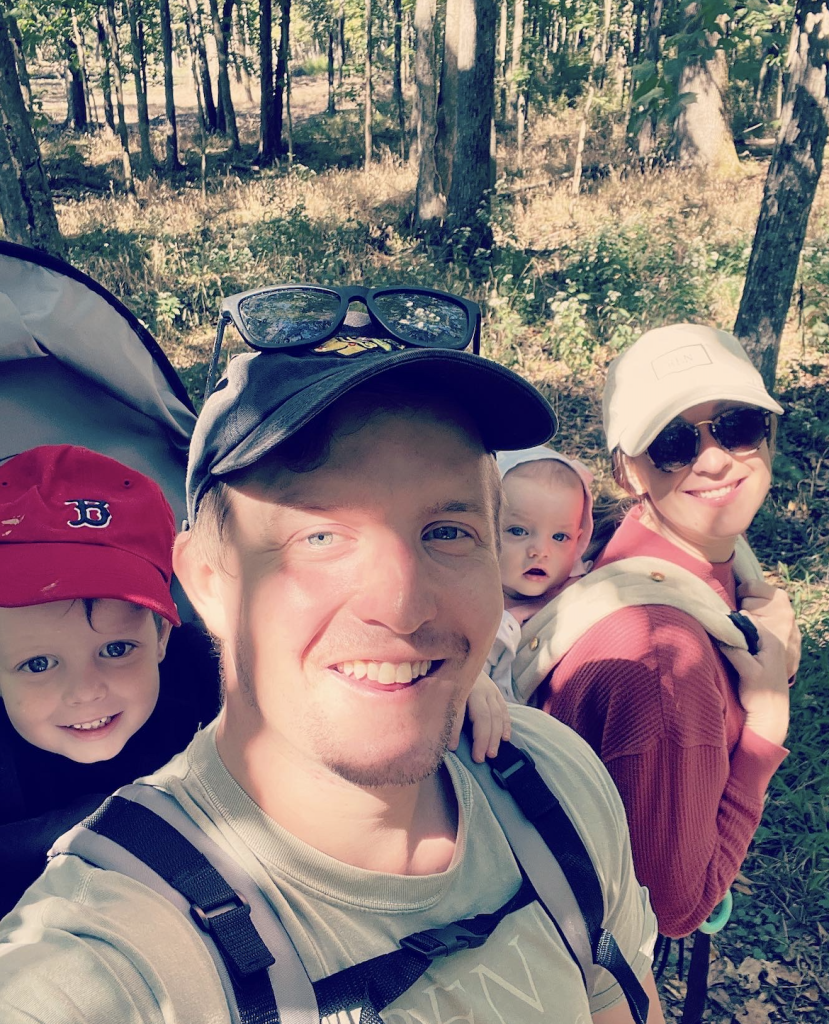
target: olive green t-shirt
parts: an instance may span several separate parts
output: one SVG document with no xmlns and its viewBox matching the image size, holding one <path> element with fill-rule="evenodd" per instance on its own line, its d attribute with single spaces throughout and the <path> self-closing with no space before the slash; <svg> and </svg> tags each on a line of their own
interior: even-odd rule
<svg viewBox="0 0 829 1024">
<path fill-rule="evenodd" d="M 216 752 L 214 725 L 197 735 L 187 750 L 148 780 L 174 795 L 189 815 L 246 868 L 283 920 L 312 981 L 390 950 L 407 934 L 499 909 L 519 888 L 520 875 L 509 846 L 476 781 L 451 753 L 445 761 L 459 806 L 458 840 L 450 867 L 439 875 L 413 876 L 371 872 L 342 863 L 306 845 L 268 818 L 230 776 Z M 8 1024 L 228 1024 L 230 1018 L 217 972 L 194 924 L 159 895 L 119 873 L 97 869 L 73 856 L 56 858 L 0 927 L 0 1020 Z M 579 970 L 545 912 L 535 903 L 504 918 L 484 945 L 434 962 L 417 983 L 380 1014 L 387 1024 L 532 1024 L 538 1023 L 588 1024 L 591 1015 L 624 999 L 612 977 L 601 971 L 589 1002 Z M 623 808 L 611 780 L 594 754 L 575 733 L 534 708 L 512 707 L 514 739 L 528 750 L 578 827 L 599 874 L 606 901 L 605 922 L 640 979 L 648 971 L 657 927 L 646 894 L 634 877 Z M 357 1024 L 360 1013 L 356 1010 L 326 1019 L 325 1024 Z"/>
</svg>

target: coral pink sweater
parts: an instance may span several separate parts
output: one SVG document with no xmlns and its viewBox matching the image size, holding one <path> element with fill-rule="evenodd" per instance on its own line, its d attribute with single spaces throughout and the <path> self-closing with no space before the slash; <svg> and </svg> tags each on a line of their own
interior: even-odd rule
<svg viewBox="0 0 829 1024">
<path fill-rule="evenodd" d="M 649 890 L 661 933 L 673 937 L 688 935 L 706 919 L 734 881 L 760 820 L 766 787 L 788 752 L 744 727 L 745 715 L 736 695 L 736 675 L 701 626 L 689 614 L 664 606 L 639 606 L 615 611 L 581 637 L 535 694 L 533 702 L 569 725 L 587 740 L 606 765 L 619 790 L 627 811 L 637 877 Z M 731 563 L 709 564 L 689 555 L 639 522 L 639 508 L 629 513 L 597 562 L 596 567 L 636 554 L 663 558 L 694 572 L 736 609 L 736 583 Z"/>
</svg>

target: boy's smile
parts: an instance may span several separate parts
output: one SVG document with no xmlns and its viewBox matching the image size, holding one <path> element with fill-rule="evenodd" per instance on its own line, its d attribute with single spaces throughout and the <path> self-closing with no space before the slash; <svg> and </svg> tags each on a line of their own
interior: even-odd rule
<svg viewBox="0 0 829 1024">
<path fill-rule="evenodd" d="M 94 601 L 89 622 L 83 601 L 64 601 L 19 608 L 0 608 L 0 691 L 9 719 L 18 733 L 33 745 L 85 764 L 113 758 L 150 716 L 157 701 L 159 685 L 158 664 L 163 658 L 171 625 L 165 621 L 159 632 L 150 610 L 123 601 L 104 599 Z"/>
</svg>

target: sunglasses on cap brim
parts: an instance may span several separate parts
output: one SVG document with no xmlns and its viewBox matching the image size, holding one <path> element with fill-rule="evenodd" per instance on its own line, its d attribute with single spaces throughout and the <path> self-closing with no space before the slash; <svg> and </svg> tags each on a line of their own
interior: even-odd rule
<svg viewBox="0 0 829 1024">
<path fill-rule="evenodd" d="M 474 354 L 479 354 L 481 314 L 477 304 L 461 297 L 434 289 L 399 285 L 373 288 L 306 285 L 274 285 L 226 297 L 221 306 L 215 343 L 207 379 L 205 397 L 209 396 L 216 384 L 223 337 L 227 325 L 232 323 L 248 346 L 259 351 L 275 351 L 319 345 L 336 335 L 344 323 L 351 303 L 355 301 L 363 304 L 373 325 L 402 345 L 426 348 L 464 349 L 472 342 Z"/>
<path fill-rule="evenodd" d="M 749 454 L 758 450 L 764 442 L 769 440 L 771 431 L 771 415 L 768 411 L 751 407 L 742 407 L 725 410 L 710 419 L 693 423 L 677 417 L 661 431 L 647 449 L 648 458 L 658 470 L 665 472 L 676 472 L 693 463 L 699 454 L 701 443 L 701 426 L 707 425 L 714 440 L 720 447 L 734 454 Z"/>
</svg>

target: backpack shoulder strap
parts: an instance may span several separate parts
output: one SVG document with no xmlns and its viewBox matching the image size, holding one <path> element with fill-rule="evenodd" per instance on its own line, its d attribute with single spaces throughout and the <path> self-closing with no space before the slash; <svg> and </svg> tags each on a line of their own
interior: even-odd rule
<svg viewBox="0 0 829 1024">
<path fill-rule="evenodd" d="M 660 605 L 674 607 L 694 617 L 715 640 L 732 647 L 748 649 L 744 625 L 738 625 L 729 606 L 709 585 L 689 571 L 667 560 L 646 556 L 637 556 L 610 563 L 581 577 L 525 623 L 513 667 L 513 684 L 517 700 L 526 703 L 537 688 L 582 635 L 607 616 L 623 608 L 634 605 Z"/>
<path fill-rule="evenodd" d="M 288 934 L 257 886 L 243 868 L 196 825 L 169 794 L 143 783 L 123 787 L 86 820 L 58 840 L 48 856 L 77 855 L 95 866 L 118 871 L 139 881 L 166 898 L 190 920 L 211 953 L 235 1024 L 320 1024 L 314 990 Z M 280 1009 L 276 1005 L 274 990 L 280 992 Z"/>
<path fill-rule="evenodd" d="M 648 1016 L 649 999 L 611 934 L 603 925 L 605 905 L 601 884 L 589 854 L 577 830 L 525 750 L 509 742 L 502 741 L 498 755 L 484 764 L 473 762 L 468 737 L 463 733 L 457 754 L 479 783 L 499 821 L 521 867 L 534 886 L 539 899 L 556 926 L 581 969 L 588 995 L 594 991 L 597 967 L 602 967 L 611 973 L 622 989 L 635 1022 L 645 1024 Z"/>
</svg>

